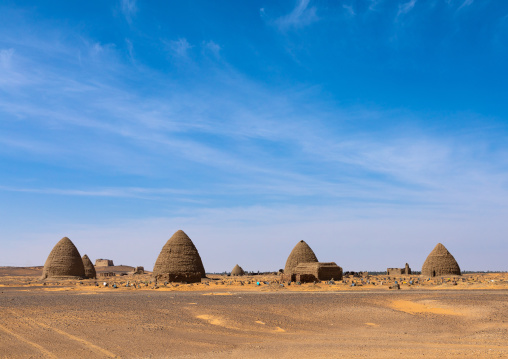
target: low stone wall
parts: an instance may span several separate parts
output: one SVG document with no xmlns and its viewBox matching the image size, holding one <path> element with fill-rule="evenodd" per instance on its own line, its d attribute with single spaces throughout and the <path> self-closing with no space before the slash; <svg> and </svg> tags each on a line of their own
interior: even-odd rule
<svg viewBox="0 0 508 359">
<path fill-rule="evenodd" d="M 389 276 L 393 276 L 410 275 L 411 273 L 411 269 L 408 264 L 407 262 L 404 268 L 387 268 L 387 275 Z"/>
<path fill-rule="evenodd" d="M 327 281 L 332 279 L 337 280 L 342 280 L 342 268 L 338 266 L 333 262 L 315 262 L 313 263 L 301 263 L 297 265 L 294 271 L 292 280 L 297 281 L 303 282 L 322 281 Z"/>
<path fill-rule="evenodd" d="M 95 266 L 114 266 L 113 261 L 114 260 L 104 259 L 97 259 L 95 263 Z"/>
<path fill-rule="evenodd" d="M 403 272 L 405 272 L 403 268 L 387 268 L 387 275 L 390 276 L 400 276 L 406 273 Z"/>
<path fill-rule="evenodd" d="M 98 277 L 109 277 L 116 276 L 116 273 L 112 272 L 99 272 L 98 275 Z"/>
<path fill-rule="evenodd" d="M 201 277 L 202 277 L 200 272 L 196 272 L 192 273 L 167 273 L 159 274 L 154 276 L 157 281 L 164 282 L 164 281 L 171 282 L 181 282 L 192 283 L 201 282 Z"/>
</svg>

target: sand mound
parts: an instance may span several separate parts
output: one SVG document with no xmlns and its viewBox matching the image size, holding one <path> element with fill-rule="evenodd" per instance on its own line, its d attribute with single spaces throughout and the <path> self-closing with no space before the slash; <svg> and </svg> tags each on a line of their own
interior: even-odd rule
<svg viewBox="0 0 508 359">
<path fill-rule="evenodd" d="M 431 253 L 429 255 L 423 265 L 422 270 L 422 275 L 430 277 L 450 275 L 461 275 L 460 267 L 453 256 L 449 252 L 441 243 L 438 243 Z"/>
<path fill-rule="evenodd" d="M 237 264 L 236 265 L 231 272 L 231 275 L 234 276 L 241 276 L 245 275 L 245 273 L 243 269 Z"/>
<path fill-rule="evenodd" d="M 178 230 L 167 242 L 162 249 L 155 264 L 153 272 L 154 277 L 159 280 L 165 280 L 173 282 L 200 282 L 201 278 L 205 276 L 204 268 L 199 254 L 191 239 L 182 230 Z"/>
<path fill-rule="evenodd" d="M 85 270 L 82 259 L 77 249 L 70 239 L 66 237 L 64 237 L 57 243 L 50 253 L 45 263 L 41 279 L 57 278 L 68 279 L 85 277 Z"/>
<path fill-rule="evenodd" d="M 96 277 L 96 273 L 95 268 L 93 264 L 87 255 L 85 254 L 82 258 L 83 263 L 85 271 L 85 277 L 88 279 L 95 279 Z"/>
<path fill-rule="evenodd" d="M 430 313 L 444 315 L 455 315 L 457 316 L 462 314 L 450 309 L 446 308 L 439 307 L 435 305 L 428 305 L 423 303 L 419 303 L 405 300 L 396 300 L 392 302 L 391 307 L 394 309 L 411 314 L 421 314 Z"/>
<path fill-rule="evenodd" d="M 294 270 L 299 263 L 318 262 L 318 260 L 312 249 L 308 245 L 305 241 L 301 240 L 293 249 L 290 254 L 286 262 L 284 274 L 289 276 L 293 274 Z"/>
</svg>

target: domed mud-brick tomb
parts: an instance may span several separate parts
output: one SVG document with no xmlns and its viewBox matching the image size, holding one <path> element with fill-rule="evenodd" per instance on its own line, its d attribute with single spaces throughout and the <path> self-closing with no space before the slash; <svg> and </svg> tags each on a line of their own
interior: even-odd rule
<svg viewBox="0 0 508 359">
<path fill-rule="evenodd" d="M 429 255 L 425 261 L 422 268 L 422 275 L 429 277 L 443 276 L 448 275 L 461 275 L 460 267 L 455 259 L 451 253 L 439 242 Z"/>
<path fill-rule="evenodd" d="M 299 263 L 303 263 L 318 262 L 318 260 L 312 249 L 308 245 L 305 241 L 301 240 L 293 249 L 290 254 L 286 262 L 284 273 L 284 277 L 289 277 L 293 274 L 296 267 Z"/>
<path fill-rule="evenodd" d="M 245 275 L 245 273 L 243 269 L 237 264 L 236 265 L 231 272 L 231 276 L 241 276 Z"/>
<path fill-rule="evenodd" d="M 83 263 L 85 271 L 85 278 L 90 279 L 95 279 L 96 277 L 96 272 L 95 268 L 93 264 L 87 255 L 85 254 L 82 258 Z"/>
<path fill-rule="evenodd" d="M 182 230 L 178 230 L 167 242 L 162 249 L 158 257 L 153 270 L 154 277 L 158 280 L 163 280 L 173 282 L 189 282 L 187 283 L 199 282 L 205 277 L 205 273 L 203 263 L 197 250 L 190 238 Z"/>
<path fill-rule="evenodd" d="M 50 253 L 45 263 L 41 279 L 79 279 L 85 277 L 85 271 L 82 259 L 77 249 L 70 239 L 66 237 L 64 237 L 57 243 Z"/>
</svg>

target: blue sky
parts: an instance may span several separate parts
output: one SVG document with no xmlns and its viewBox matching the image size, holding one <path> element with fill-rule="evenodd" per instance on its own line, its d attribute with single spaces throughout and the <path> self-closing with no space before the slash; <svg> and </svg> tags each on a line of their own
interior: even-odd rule
<svg viewBox="0 0 508 359">
<path fill-rule="evenodd" d="M 152 267 L 163 244 L 179 228 L 187 232 L 197 246 L 207 271 L 228 271 L 237 263 L 247 270 L 283 269 L 287 255 L 300 239 L 306 240 L 321 261 L 335 261 L 346 270 L 379 270 L 408 264 L 418 270 L 433 247 L 442 241 L 465 270 L 507 270 L 508 164 L 508 2 L 500 0 L 299 1 L 223 1 L 147 2 L 124 0 L 107 2 L 3 1 L 0 5 L 0 265 L 42 265 L 54 244 L 63 236 L 71 238 L 81 252 L 93 258 L 110 258 L 119 263 Z"/>
</svg>

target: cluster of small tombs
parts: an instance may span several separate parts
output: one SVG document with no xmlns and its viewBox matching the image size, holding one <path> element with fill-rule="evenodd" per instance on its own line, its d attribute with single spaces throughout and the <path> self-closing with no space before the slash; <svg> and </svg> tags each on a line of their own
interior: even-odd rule
<svg viewBox="0 0 508 359">
<path fill-rule="evenodd" d="M 156 261 L 153 271 L 153 277 L 158 281 L 195 283 L 206 277 L 205 270 L 199 253 L 192 241 L 183 230 L 178 230 L 164 245 Z M 82 257 L 76 247 L 69 238 L 63 237 L 55 246 L 50 253 L 45 263 L 41 279 L 92 279 L 97 277 L 96 267 L 102 267 L 113 266 L 113 260 L 97 259 L 95 267 L 86 254 Z M 314 252 L 305 241 L 301 240 L 295 246 L 287 259 L 284 270 L 281 270 L 281 277 L 282 281 L 306 282 L 336 280 L 341 280 L 343 276 L 343 269 L 334 262 L 319 262 Z M 438 243 L 429 255 L 423 265 L 421 273 L 424 276 L 433 277 L 451 275 L 462 275 L 459 266 L 455 259 L 442 244 Z M 404 268 L 387 268 L 388 275 L 408 275 L 412 273 L 407 262 Z M 245 271 L 237 264 L 231 272 L 232 277 L 245 275 Z M 137 267 L 132 273 L 143 273 L 143 267 Z"/>
</svg>

